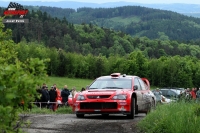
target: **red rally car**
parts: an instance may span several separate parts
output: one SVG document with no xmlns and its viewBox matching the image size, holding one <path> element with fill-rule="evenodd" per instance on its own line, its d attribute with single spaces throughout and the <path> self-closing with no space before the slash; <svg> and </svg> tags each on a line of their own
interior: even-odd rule
<svg viewBox="0 0 200 133">
<path fill-rule="evenodd" d="M 93 83 L 88 87 L 86 91 L 81 92 L 76 94 L 73 106 L 76 116 L 80 118 L 85 116 L 83 115 L 88 114 L 102 114 L 103 116 L 107 116 L 110 114 L 120 114 L 127 115 L 128 118 L 133 119 L 134 119 L 135 114 L 142 113 L 148 113 L 151 109 L 151 108 L 156 106 L 156 99 L 154 95 L 150 90 L 150 85 L 149 81 L 145 78 L 141 78 L 137 76 L 128 75 L 124 74 L 122 75 L 119 73 L 114 73 L 108 76 L 102 76 L 93 81 Z"/>
</svg>

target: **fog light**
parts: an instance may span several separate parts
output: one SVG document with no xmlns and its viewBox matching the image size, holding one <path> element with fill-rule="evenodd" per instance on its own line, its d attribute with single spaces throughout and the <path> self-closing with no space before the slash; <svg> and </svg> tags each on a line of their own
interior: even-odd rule
<svg viewBox="0 0 200 133">
<path fill-rule="evenodd" d="M 126 111 L 127 110 L 123 107 L 125 106 L 120 106 L 122 107 L 118 110 L 122 111 Z"/>
<path fill-rule="evenodd" d="M 79 107 L 78 109 L 76 106 L 75 111 L 79 111 Z"/>
</svg>

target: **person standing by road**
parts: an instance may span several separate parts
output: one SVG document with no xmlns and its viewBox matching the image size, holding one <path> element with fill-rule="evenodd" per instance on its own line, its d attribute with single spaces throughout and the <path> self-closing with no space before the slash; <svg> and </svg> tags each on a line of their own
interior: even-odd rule
<svg viewBox="0 0 200 133">
<path fill-rule="evenodd" d="M 70 95 L 70 91 L 68 90 L 67 85 L 64 85 L 64 87 L 62 91 L 61 90 L 62 103 L 66 105 L 67 105 L 68 97 Z"/>
<path fill-rule="evenodd" d="M 51 86 L 51 88 L 49 92 L 50 100 L 50 108 L 51 109 L 54 111 L 56 110 L 56 101 L 57 93 L 54 87 L 55 86 Z M 51 102 L 53 102 L 55 103 L 51 103 Z"/>
<path fill-rule="evenodd" d="M 197 102 L 200 102 L 200 89 L 198 89 L 196 93 Z"/>
<path fill-rule="evenodd" d="M 45 83 L 45 86 L 43 83 L 43 86 L 41 90 L 41 101 L 40 99 L 41 103 L 41 106 L 42 108 L 47 107 L 47 103 L 49 99 L 48 100 L 49 96 L 47 89 L 48 91 L 48 88 Z"/>
<path fill-rule="evenodd" d="M 76 88 L 77 87 L 73 87 L 72 92 L 72 98 L 74 98 L 76 93 L 77 93 Z"/>
<path fill-rule="evenodd" d="M 161 94 L 162 96 L 162 93 L 159 89 L 158 87 L 154 93 L 155 97 L 156 95 L 156 100 L 157 102 L 161 102 L 162 98 Z"/>
<path fill-rule="evenodd" d="M 74 107 L 75 100 L 76 102 L 75 96 L 77 92 L 75 86 L 74 88 L 73 86 L 72 90 L 71 94 L 72 92 L 72 96 L 73 108 L 73 113 L 75 110 L 75 105 Z"/>
<path fill-rule="evenodd" d="M 82 87 L 81 92 L 84 91 L 86 90 L 84 89 L 86 88 Z"/>
<path fill-rule="evenodd" d="M 193 100 L 196 100 L 196 97 L 195 88 L 192 88 L 192 91 L 190 92 Z"/>
</svg>

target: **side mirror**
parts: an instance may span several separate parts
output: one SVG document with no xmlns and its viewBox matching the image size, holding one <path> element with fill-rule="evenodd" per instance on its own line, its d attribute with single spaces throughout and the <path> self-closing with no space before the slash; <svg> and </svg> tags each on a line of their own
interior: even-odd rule
<svg viewBox="0 0 200 133">
<path fill-rule="evenodd" d="M 138 90 L 138 86 L 136 85 L 134 85 L 133 89 L 136 90 Z"/>
</svg>

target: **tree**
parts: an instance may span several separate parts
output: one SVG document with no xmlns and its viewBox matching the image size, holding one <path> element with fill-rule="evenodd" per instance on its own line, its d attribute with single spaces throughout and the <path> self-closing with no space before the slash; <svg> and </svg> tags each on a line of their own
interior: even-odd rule
<svg viewBox="0 0 200 133">
<path fill-rule="evenodd" d="M 45 66 L 44 64 L 45 60 L 40 60 L 37 58 L 33 59 L 33 58 L 28 59 L 24 62 L 19 61 L 17 57 L 17 53 L 15 49 L 17 45 L 11 39 L 12 31 L 8 29 L 5 31 L 3 31 L 4 26 L 2 23 L 2 19 L 4 18 L 0 18 L 0 80 L 0 98 L 1 96 L 0 105 L 0 131 L 8 133 L 7 132 L 11 133 L 14 132 L 18 132 L 22 131 L 17 127 L 17 122 L 19 118 L 18 115 L 19 117 L 18 111 L 20 111 L 20 106 L 18 105 L 22 102 L 24 102 L 24 109 L 28 109 L 27 108 L 30 103 L 30 102 L 34 100 L 35 96 L 37 96 L 36 89 L 37 86 L 40 85 L 46 76 Z"/>
</svg>

